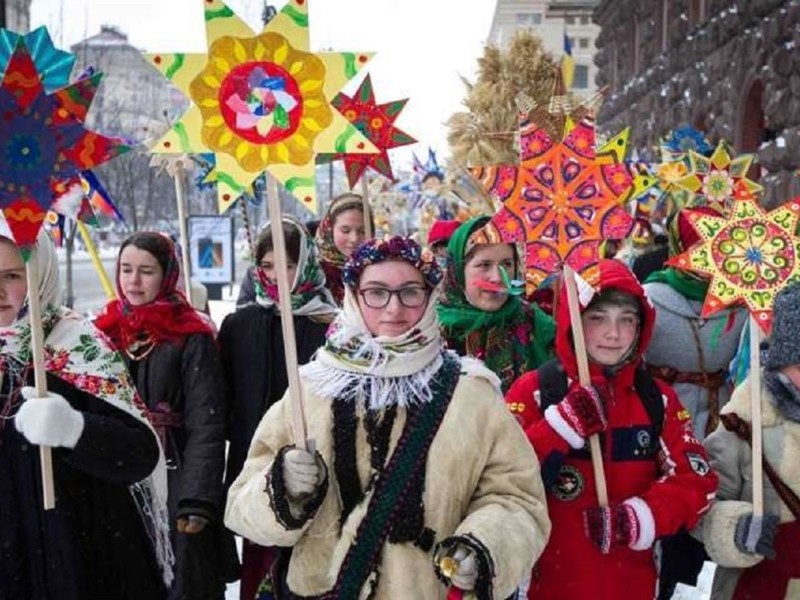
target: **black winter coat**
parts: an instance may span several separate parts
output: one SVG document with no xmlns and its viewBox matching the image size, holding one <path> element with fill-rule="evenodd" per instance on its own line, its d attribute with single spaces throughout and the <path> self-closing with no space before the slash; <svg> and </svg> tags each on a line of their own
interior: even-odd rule
<svg viewBox="0 0 800 600">
<path fill-rule="evenodd" d="M 168 465 L 170 526 L 176 559 L 176 579 L 169 598 L 192 600 L 220 598 L 224 593 L 225 581 L 222 533 L 223 494 L 222 487 L 225 446 L 224 431 L 225 423 L 224 386 L 218 349 L 211 334 L 196 333 L 188 336 L 180 343 L 165 342 L 156 346 L 150 354 L 137 361 L 126 359 L 134 382 L 141 397 L 153 415 L 157 430 L 162 437 Z M 199 534 L 178 533 L 176 529 L 177 518 L 196 514 L 209 520 L 209 525 Z M 159 427 L 158 420 L 166 417 L 172 420 L 173 426 Z"/>
<path fill-rule="evenodd" d="M 254 433 L 263 416 L 270 406 L 282 398 L 288 386 L 284 345 L 280 317 L 274 308 L 267 308 L 257 305 L 249 305 L 227 316 L 222 324 L 218 337 L 227 386 L 228 424 L 228 438 L 230 442 L 225 479 L 226 489 L 231 485 L 242 469 Z M 306 316 L 295 316 L 294 321 L 299 365 L 307 363 L 318 348 L 324 344 L 328 324 Z"/>
<path fill-rule="evenodd" d="M 147 426 L 123 411 L 48 374 L 47 389 L 64 397 L 74 408 L 83 412 L 85 425 L 75 449 L 54 448 L 52 452 L 56 503 L 55 509 L 45 512 L 42 507 L 41 479 L 38 446 L 31 445 L 16 429 L 11 419 L 3 421 L 0 431 L 0 600 L 162 600 L 166 594 L 151 543 L 128 486 L 149 476 L 157 464 L 159 452 L 157 440 Z M 32 373 L 28 385 L 34 384 Z"/>
</svg>

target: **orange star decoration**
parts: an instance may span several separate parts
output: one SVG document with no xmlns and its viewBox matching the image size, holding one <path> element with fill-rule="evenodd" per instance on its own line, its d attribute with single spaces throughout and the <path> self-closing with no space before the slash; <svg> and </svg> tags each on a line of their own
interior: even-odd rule
<svg viewBox="0 0 800 600">
<path fill-rule="evenodd" d="M 772 320 L 772 308 L 776 294 L 785 286 L 800 279 L 800 239 L 795 235 L 800 217 L 800 197 L 767 213 L 751 198 L 735 201 L 728 219 L 689 211 L 689 218 L 702 240 L 697 246 L 667 261 L 674 267 L 712 277 L 702 310 L 702 316 L 706 317 L 737 302 L 743 302 L 765 333 L 769 334 Z"/>
<path fill-rule="evenodd" d="M 318 154 L 339 152 L 358 153 L 376 152 L 375 147 L 331 105 L 338 91 L 369 61 L 371 54 L 338 52 L 312 53 L 309 46 L 308 0 L 290 0 L 258 36 L 220 0 L 204 0 L 208 45 L 208 54 L 163 54 L 147 55 L 152 64 L 194 102 L 188 111 L 152 149 L 153 153 L 170 154 L 186 153 L 213 154 L 220 212 L 224 211 L 251 186 L 252 182 L 265 170 L 279 181 L 311 211 L 316 212 L 315 160 Z"/>
<path fill-rule="evenodd" d="M 735 158 L 726 141 L 720 141 L 712 155 L 707 157 L 692 150 L 688 151 L 689 163 L 689 172 L 683 177 L 674 179 L 671 183 L 695 195 L 706 199 L 702 203 L 719 208 L 726 213 L 730 210 L 734 200 L 748 198 L 763 193 L 763 187 L 746 177 L 755 156 L 749 153 Z M 672 175 L 670 172 L 663 175 Z"/>
<path fill-rule="evenodd" d="M 521 161 L 519 165 L 471 169 L 473 174 L 493 196 L 504 204 L 484 229 L 483 241 L 487 243 L 523 243 L 525 247 L 526 282 L 529 295 L 549 275 L 560 270 L 564 262 L 589 279 L 601 255 L 601 246 L 604 240 L 617 240 L 625 238 L 633 228 L 633 219 L 626 211 L 624 205 L 634 192 L 634 177 L 628 165 L 618 158 L 624 154 L 627 136 L 624 131 L 599 150 L 595 149 L 595 128 L 592 120 L 584 119 L 570 131 L 563 141 L 553 138 L 543 130 L 523 119 L 520 132 Z"/>
</svg>

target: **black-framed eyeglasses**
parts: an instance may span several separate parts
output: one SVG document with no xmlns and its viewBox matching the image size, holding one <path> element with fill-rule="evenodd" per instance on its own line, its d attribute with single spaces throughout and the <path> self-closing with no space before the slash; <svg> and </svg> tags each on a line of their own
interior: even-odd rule
<svg viewBox="0 0 800 600">
<path fill-rule="evenodd" d="M 415 287 L 405 287 L 393 289 L 379 287 L 359 289 L 358 292 L 362 297 L 367 307 L 374 308 L 385 308 L 389 303 L 393 295 L 396 295 L 403 306 L 409 308 L 417 308 L 423 306 L 427 301 L 429 292 L 427 288 L 414 286 Z"/>
</svg>

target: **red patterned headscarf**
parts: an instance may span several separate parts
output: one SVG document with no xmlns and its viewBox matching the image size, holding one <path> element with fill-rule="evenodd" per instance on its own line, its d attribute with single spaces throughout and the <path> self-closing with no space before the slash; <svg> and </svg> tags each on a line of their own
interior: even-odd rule
<svg viewBox="0 0 800 600">
<path fill-rule="evenodd" d="M 156 232 L 139 232 L 129 237 L 121 246 L 117 264 L 116 286 L 118 298 L 108 303 L 103 312 L 96 320 L 96 325 L 107 334 L 119 349 L 126 350 L 133 344 L 147 340 L 158 344 L 165 341 L 179 343 L 184 337 L 196 333 L 206 333 L 213 336 L 211 328 L 197 313 L 177 287 L 180 271 L 177 250 L 174 244 L 168 237 Z M 157 296 L 151 303 L 133 307 L 124 295 L 119 282 L 120 262 L 122 251 L 130 245 L 150 253 L 156 258 L 163 272 L 161 287 Z"/>
</svg>

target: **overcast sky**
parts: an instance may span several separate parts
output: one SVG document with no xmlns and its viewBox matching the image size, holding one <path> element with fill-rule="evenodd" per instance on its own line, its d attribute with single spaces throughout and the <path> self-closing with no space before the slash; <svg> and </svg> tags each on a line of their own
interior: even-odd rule
<svg viewBox="0 0 800 600">
<path fill-rule="evenodd" d="M 474 78 L 476 63 L 489 32 L 496 0 L 318 0 L 313 0 L 310 9 L 312 49 L 378 52 L 366 69 L 371 73 L 378 103 L 406 97 L 411 98 L 396 124 L 423 143 L 408 147 L 422 156 L 429 144 L 442 155 L 448 154 L 444 121 L 458 109 L 465 92 L 458 75 Z M 66 47 L 98 32 L 102 24 L 116 25 L 128 35 L 132 44 L 151 52 L 204 52 L 206 47 L 201 0 L 32 0 L 32 27 L 47 24 L 56 44 Z M 260 15 L 264 0 L 229 0 L 227 4 L 255 29 L 261 30 Z M 393 159 L 407 162 L 410 152 L 392 151 Z M 273 0 L 279 9 L 285 2 Z"/>
</svg>

